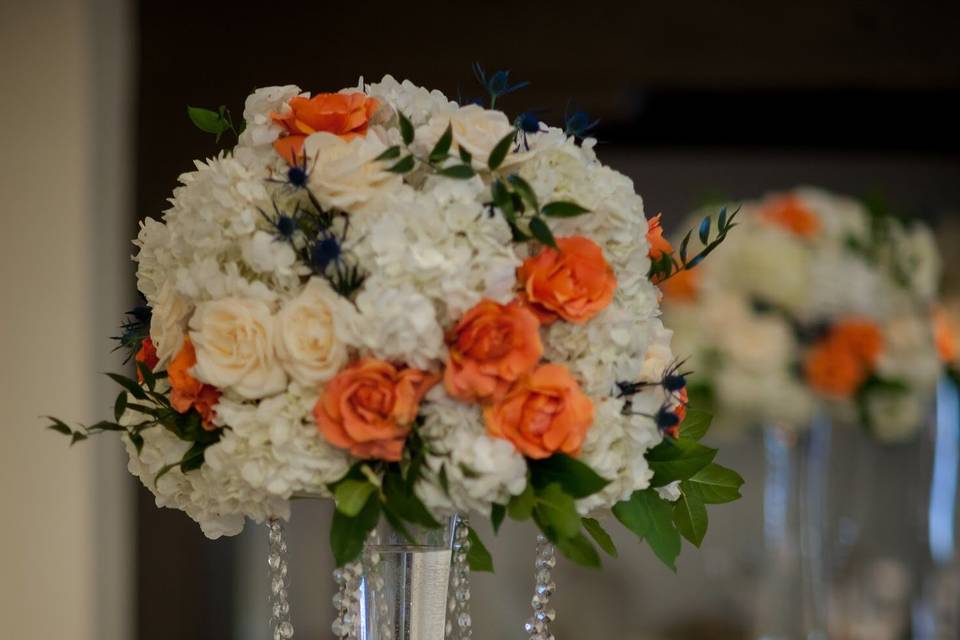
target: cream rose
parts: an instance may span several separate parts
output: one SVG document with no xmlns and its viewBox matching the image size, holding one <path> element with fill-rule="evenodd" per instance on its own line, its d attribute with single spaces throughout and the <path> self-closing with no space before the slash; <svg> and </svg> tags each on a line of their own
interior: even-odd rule
<svg viewBox="0 0 960 640">
<path fill-rule="evenodd" d="M 326 281 L 315 277 L 310 280 L 297 298 L 287 302 L 278 313 L 275 326 L 274 341 L 277 357 L 282 366 L 291 377 L 304 386 L 314 386 L 331 378 L 345 365 L 348 358 L 347 348 L 337 330 L 337 319 L 340 314 L 349 313 L 347 307 Z"/>
<path fill-rule="evenodd" d="M 463 149 L 471 153 L 474 168 L 485 168 L 491 151 L 513 128 L 507 117 L 503 112 L 484 109 L 480 106 L 471 104 L 461 108 L 453 113 L 434 116 L 428 123 L 417 131 L 416 144 L 427 154 L 450 125 L 453 136 L 452 152 Z"/>
<path fill-rule="evenodd" d="M 304 149 L 310 169 L 310 187 L 323 206 L 353 212 L 361 210 L 380 195 L 402 188 L 402 176 L 388 171 L 389 162 L 374 160 L 388 147 L 375 135 L 357 136 L 349 140 L 326 132 L 318 132 L 307 137 L 304 143 Z"/>
<path fill-rule="evenodd" d="M 196 350 L 197 361 L 192 374 L 201 381 L 224 390 L 229 388 L 246 399 L 258 399 L 278 393 L 286 387 L 287 376 L 274 354 L 273 336 L 275 319 L 268 304 L 260 300 L 240 298 L 225 298 L 200 304 L 190 321 L 190 336 Z"/>
<path fill-rule="evenodd" d="M 163 368 L 176 354 L 182 346 L 186 328 L 187 318 L 191 310 L 190 305 L 184 297 L 177 292 L 171 280 L 163 284 L 158 293 L 152 309 L 152 315 L 150 327 L 150 336 L 155 347 L 158 359 L 158 367 Z"/>
</svg>

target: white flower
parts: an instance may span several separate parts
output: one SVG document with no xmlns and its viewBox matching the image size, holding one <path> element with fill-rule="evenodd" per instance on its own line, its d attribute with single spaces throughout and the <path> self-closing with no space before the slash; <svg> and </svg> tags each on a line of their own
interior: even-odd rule
<svg viewBox="0 0 960 640">
<path fill-rule="evenodd" d="M 197 362 L 193 372 L 197 379 L 221 389 L 231 389 L 246 399 L 257 399 L 278 393 L 286 387 L 287 379 L 283 369 L 275 358 L 273 341 L 274 319 L 269 306 L 260 300 L 233 298 L 225 298 L 218 300 L 199 304 L 190 322 L 190 337 L 196 348 Z"/>
<path fill-rule="evenodd" d="M 314 386 L 333 377 L 349 358 L 346 345 L 338 334 L 337 326 L 338 320 L 343 327 L 344 318 L 353 313 L 352 308 L 335 292 L 325 280 L 315 277 L 310 279 L 298 297 L 285 303 L 277 315 L 274 334 L 277 358 L 291 378 L 306 386 Z"/>
<path fill-rule="evenodd" d="M 679 481 L 675 481 L 656 489 L 657 493 L 661 499 L 671 502 L 676 502 L 681 496 L 680 483 Z"/>
<path fill-rule="evenodd" d="M 353 332 L 353 343 L 367 347 L 377 358 L 399 362 L 421 369 L 429 369 L 444 356 L 443 330 L 437 321 L 435 308 L 429 299 L 410 287 L 400 288 L 386 286 L 371 278 L 356 299 L 356 306 L 360 314 Z"/>
<path fill-rule="evenodd" d="M 487 166 L 489 156 L 495 146 L 514 129 L 504 112 L 485 109 L 477 105 L 472 104 L 461 108 L 453 113 L 436 115 L 424 126 L 417 130 L 415 144 L 425 153 L 429 153 L 448 127 L 452 128 L 453 142 L 451 152 L 455 154 L 460 148 L 471 153 L 474 168 L 483 168 Z"/>
<path fill-rule="evenodd" d="M 279 240 L 275 236 L 263 231 L 257 231 L 242 244 L 242 253 L 244 261 L 257 272 L 275 274 L 282 276 L 292 275 L 294 271 L 294 265 L 296 258 L 296 254 L 288 242 Z"/>
<path fill-rule="evenodd" d="M 289 111 L 289 100 L 300 94 L 300 88 L 292 85 L 259 88 L 246 98 L 243 114 L 245 127 L 239 138 L 239 145 L 249 147 L 270 146 L 278 137 L 284 128 L 273 120 L 272 114 L 283 115 Z"/>
<path fill-rule="evenodd" d="M 431 90 L 415 85 L 408 80 L 399 82 L 390 75 L 386 75 L 380 82 L 367 85 L 366 92 L 369 96 L 377 98 L 391 106 L 393 110 L 404 114 L 416 127 L 425 123 L 434 115 L 453 112 L 458 106 L 437 90 Z"/>
<path fill-rule="evenodd" d="M 155 348 L 158 359 L 157 367 L 162 369 L 180 350 L 182 346 L 188 317 L 192 310 L 186 299 L 178 293 L 171 282 L 167 281 L 161 289 L 153 305 L 150 329 L 150 336 Z"/>
<path fill-rule="evenodd" d="M 375 159 L 388 148 L 374 135 L 360 136 L 347 140 L 327 132 L 318 132 L 307 137 L 304 143 L 304 150 L 310 166 L 310 186 L 323 207 L 340 209 L 353 213 L 372 207 L 378 198 L 402 188 L 403 183 L 401 175 L 387 171 L 389 164 Z"/>
</svg>

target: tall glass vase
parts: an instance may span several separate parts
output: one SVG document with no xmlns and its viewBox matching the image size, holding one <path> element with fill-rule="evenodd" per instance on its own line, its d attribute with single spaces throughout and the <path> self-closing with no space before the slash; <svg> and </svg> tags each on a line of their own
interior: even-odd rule
<svg viewBox="0 0 960 640">
<path fill-rule="evenodd" d="M 806 431 L 768 425 L 763 432 L 764 456 L 762 545 L 754 601 L 754 626 L 753 637 L 759 640 L 818 640 L 825 637 L 823 627 L 823 605 L 816 572 L 821 551 L 820 524 L 823 513 L 821 494 L 815 486 L 818 469 L 823 459 L 822 451 L 824 444 L 819 430 Z"/>
<path fill-rule="evenodd" d="M 438 530 L 406 526 L 407 537 L 383 520 L 372 535 L 364 550 L 357 594 L 358 613 L 356 637 L 362 640 L 444 640 L 453 545 L 458 518 L 451 515 Z"/>
<path fill-rule="evenodd" d="M 908 637 L 919 640 L 959 637 L 956 618 L 960 595 L 957 586 L 956 542 L 958 435 L 956 389 L 945 382 L 940 386 L 939 412 L 923 425 L 918 435 L 905 443 L 889 444 L 880 442 L 861 427 L 840 425 L 819 428 L 829 452 L 820 462 L 823 475 L 818 479 L 812 473 L 810 493 L 821 494 L 826 508 L 822 522 L 823 544 L 818 570 L 830 639 L 843 640 L 897 640 Z"/>
</svg>

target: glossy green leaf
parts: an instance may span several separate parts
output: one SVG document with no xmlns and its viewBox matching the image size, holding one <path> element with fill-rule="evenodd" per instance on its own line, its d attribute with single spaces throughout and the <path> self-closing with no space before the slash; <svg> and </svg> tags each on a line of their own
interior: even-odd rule
<svg viewBox="0 0 960 640">
<path fill-rule="evenodd" d="M 554 201 L 543 206 L 542 211 L 543 215 L 550 217 L 561 218 L 567 218 L 579 216 L 589 212 L 589 210 L 574 202 L 562 201 Z"/>
<path fill-rule="evenodd" d="M 680 426 L 680 434 L 681 438 L 687 438 L 693 440 L 699 440 L 707 433 L 712 422 L 713 416 L 709 413 L 702 411 L 688 408 L 685 419 Z"/>
<path fill-rule="evenodd" d="M 415 131 L 413 126 L 409 119 L 402 113 L 398 113 L 398 116 L 402 139 L 405 145 L 410 145 L 414 141 L 415 135 Z"/>
<path fill-rule="evenodd" d="M 493 504 L 491 507 L 491 523 L 495 534 L 498 533 L 501 526 L 506 516 L 507 511 L 505 506 L 500 504 Z"/>
<path fill-rule="evenodd" d="M 553 248 L 557 248 L 557 244 L 552 232 L 547 224 L 539 217 L 535 217 L 530 220 L 529 227 L 533 237 L 543 244 Z"/>
<path fill-rule="evenodd" d="M 331 547 L 337 566 L 342 566 L 358 558 L 362 552 L 368 533 L 376 526 L 380 515 L 380 503 L 375 497 L 371 497 L 355 518 L 347 516 L 338 510 L 334 511 L 330 532 L 330 539 Z"/>
<path fill-rule="evenodd" d="M 460 164 L 438 170 L 438 174 L 445 177 L 456 179 L 467 179 L 472 178 L 475 174 L 475 172 L 470 164 Z"/>
<path fill-rule="evenodd" d="M 561 538 L 557 543 L 557 549 L 567 558 L 579 565 L 594 568 L 600 568 L 601 564 L 600 557 L 596 550 L 586 537 L 581 532 L 575 536 L 567 538 Z"/>
<path fill-rule="evenodd" d="M 472 571 L 493 572 L 494 568 L 492 556 L 473 528 L 470 527 L 468 537 L 470 547 L 467 555 L 468 565 Z"/>
<path fill-rule="evenodd" d="M 431 151 L 429 155 L 429 162 L 432 164 L 440 163 L 448 157 L 452 142 L 453 137 L 452 126 L 448 124 L 448 126 Z"/>
<path fill-rule="evenodd" d="M 516 134 L 516 130 L 511 130 L 511 132 L 502 138 L 495 146 L 491 152 L 488 159 L 488 166 L 491 171 L 495 170 L 501 166 L 514 142 Z"/>
<path fill-rule="evenodd" d="M 740 489 L 744 483 L 743 479 L 737 472 L 712 462 L 690 478 L 690 482 L 698 486 L 703 501 L 707 504 L 720 504 L 738 500 L 741 496 Z"/>
<path fill-rule="evenodd" d="M 557 538 L 567 538 L 575 536 L 580 528 L 580 518 L 576 510 L 574 498 L 565 492 L 559 483 L 553 483 L 536 492 L 536 504 L 534 510 L 538 522 L 546 529 L 555 534 Z"/>
<path fill-rule="evenodd" d="M 403 158 L 387 169 L 387 171 L 400 174 L 411 172 L 415 165 L 415 160 L 412 155 L 408 155 Z"/>
<path fill-rule="evenodd" d="M 354 517 L 359 513 L 376 489 L 369 481 L 363 480 L 345 479 L 337 484 L 334 494 L 337 510 L 349 517 Z"/>
<path fill-rule="evenodd" d="M 541 460 L 529 460 L 528 465 L 531 472 L 531 480 L 535 487 L 545 487 L 551 483 L 559 483 L 563 488 L 564 492 L 577 499 L 585 498 L 602 490 L 608 485 L 609 481 L 601 477 L 587 465 L 576 459 L 564 454 L 555 454 L 551 457 Z"/>
<path fill-rule="evenodd" d="M 647 453 L 647 459 L 654 476 L 650 484 L 654 487 L 661 487 L 674 481 L 688 479 L 712 462 L 718 450 L 700 444 L 695 441 L 684 438 L 677 440 L 667 438 Z"/>
<path fill-rule="evenodd" d="M 615 545 L 610 535 L 596 519 L 585 517 L 582 522 L 584 528 L 604 552 L 613 557 L 617 557 L 618 553 Z"/>
<path fill-rule="evenodd" d="M 513 519 L 519 521 L 527 520 L 531 517 L 535 504 L 535 498 L 533 486 L 529 483 L 522 493 L 516 496 L 511 497 L 507 507 L 508 515 Z"/>
<path fill-rule="evenodd" d="M 706 507 L 698 485 L 686 479 L 680 483 L 681 496 L 674 504 L 674 522 L 681 535 L 696 546 L 700 547 L 706 533 L 708 525 L 708 517 Z"/>
<path fill-rule="evenodd" d="M 195 126 L 202 131 L 219 136 L 229 129 L 229 125 L 222 116 L 220 112 L 207 109 L 187 106 L 188 117 Z"/>
</svg>

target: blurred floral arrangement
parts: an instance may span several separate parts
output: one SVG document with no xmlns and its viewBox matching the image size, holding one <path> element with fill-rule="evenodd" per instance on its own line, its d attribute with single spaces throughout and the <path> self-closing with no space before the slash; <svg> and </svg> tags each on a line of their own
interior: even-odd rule
<svg viewBox="0 0 960 640">
<path fill-rule="evenodd" d="M 800 429 L 809 423 L 820 405 L 837 421 L 864 425 L 879 439 L 892 442 L 910 437 L 923 423 L 950 341 L 943 318 L 935 312 L 941 263 L 931 231 L 920 223 L 907 224 L 890 214 L 878 212 L 855 200 L 812 188 L 800 188 L 743 204 L 737 222 L 742 228 L 708 263 L 686 271 L 665 285 L 664 319 L 675 331 L 675 347 L 691 356 L 689 365 L 702 376 L 690 396 L 714 408 L 733 429 L 770 424 Z"/>
<path fill-rule="evenodd" d="M 647 236 L 660 239 L 629 179 L 598 162 L 585 115 L 572 114 L 563 128 L 548 127 L 529 112 L 513 120 L 493 107 L 498 98 L 519 89 L 504 71 L 488 76 L 476 68 L 490 105 L 458 105 L 439 93 L 385 76 L 380 82 L 313 96 L 292 85 L 257 89 L 246 101 L 241 124 L 226 110 L 188 109 L 195 125 L 218 138 L 236 135 L 237 145 L 182 175 L 162 219 L 145 219 L 135 242 L 138 286 L 147 304 L 131 312 L 119 340 L 137 361 L 136 379 L 110 374 L 121 387 L 112 420 L 77 428 L 55 418 L 50 426 L 77 441 L 107 430 L 124 436 L 131 471 L 155 494 L 158 506 L 182 509 L 211 537 L 240 533 L 246 519 L 287 518 L 294 497 L 328 497 L 336 502 L 330 542 L 339 565 L 358 557 L 367 534 L 382 517 L 402 531 L 409 525 L 435 527 L 443 513 L 475 511 L 492 517 L 495 530 L 505 519 L 530 520 L 568 557 L 585 565 L 600 565 L 596 546 L 615 556 L 612 540 L 592 514 L 611 512 L 672 567 L 684 537 L 699 546 L 707 527 L 706 505 L 735 500 L 742 481 L 736 473 L 712 462 L 717 451 L 700 443 L 710 416 L 687 408 L 686 380 L 670 348 L 671 332 L 661 323 Z M 475 568 L 489 568 L 489 555 L 472 532 L 471 561 Z M 707 233 L 702 240 L 711 248 L 723 239 Z"/>
</svg>

